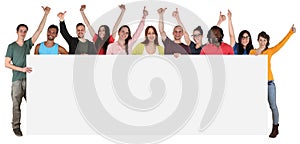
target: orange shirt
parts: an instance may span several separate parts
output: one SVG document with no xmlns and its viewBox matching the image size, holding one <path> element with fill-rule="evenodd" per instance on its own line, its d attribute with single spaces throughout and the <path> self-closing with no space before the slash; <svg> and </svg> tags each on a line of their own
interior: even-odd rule
<svg viewBox="0 0 300 144">
<path fill-rule="evenodd" d="M 271 81 L 269 80 L 274 80 L 271 68 L 271 59 L 273 55 L 274 54 L 282 48 L 283 46 L 288 40 L 294 32 L 293 32 L 291 28 L 290 30 L 286 36 L 275 46 L 271 48 L 269 48 L 261 53 L 261 55 L 268 55 L 268 80 Z M 252 49 L 249 54 L 251 55 L 255 55 L 256 54 L 256 50 L 254 49 Z"/>
</svg>

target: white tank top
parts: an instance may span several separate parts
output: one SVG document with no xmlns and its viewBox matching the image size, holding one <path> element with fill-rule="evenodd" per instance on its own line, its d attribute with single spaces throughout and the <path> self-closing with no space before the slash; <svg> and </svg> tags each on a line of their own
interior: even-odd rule
<svg viewBox="0 0 300 144">
<path fill-rule="evenodd" d="M 156 45 L 155 52 L 153 54 L 149 54 L 146 50 L 146 46 L 144 46 L 143 56 L 144 55 L 159 55 L 159 52 L 157 47 Z"/>
</svg>

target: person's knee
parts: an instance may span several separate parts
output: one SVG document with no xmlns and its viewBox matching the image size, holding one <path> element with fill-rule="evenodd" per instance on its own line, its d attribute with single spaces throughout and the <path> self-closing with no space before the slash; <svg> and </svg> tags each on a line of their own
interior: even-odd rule
<svg viewBox="0 0 300 144">
<path fill-rule="evenodd" d="M 14 104 L 13 107 L 13 112 L 17 112 L 21 111 L 20 106 L 19 104 Z"/>
<path fill-rule="evenodd" d="M 275 104 L 271 104 L 270 106 L 271 110 L 277 110 L 277 105 Z"/>
</svg>

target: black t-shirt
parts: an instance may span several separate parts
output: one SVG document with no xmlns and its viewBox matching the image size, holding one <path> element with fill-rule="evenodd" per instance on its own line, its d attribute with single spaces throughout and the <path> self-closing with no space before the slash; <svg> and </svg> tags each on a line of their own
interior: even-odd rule
<svg viewBox="0 0 300 144">
<path fill-rule="evenodd" d="M 192 40 L 189 46 L 190 50 L 190 54 L 197 55 L 199 55 L 202 49 L 205 45 L 201 45 L 200 47 L 196 49 L 196 45 Z"/>
</svg>

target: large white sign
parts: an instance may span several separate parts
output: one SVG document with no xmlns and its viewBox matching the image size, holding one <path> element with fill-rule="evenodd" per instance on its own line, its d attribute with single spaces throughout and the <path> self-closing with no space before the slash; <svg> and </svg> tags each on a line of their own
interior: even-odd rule
<svg viewBox="0 0 300 144">
<path fill-rule="evenodd" d="M 170 56 L 27 56 L 27 64 L 33 68 L 33 72 L 27 75 L 27 92 L 28 96 L 27 129 L 29 135 L 43 134 L 50 135 L 64 134 L 68 135 L 78 134 L 82 135 L 95 134 L 100 134 L 113 141 L 132 143 L 140 143 L 160 141 L 176 134 L 193 135 L 205 134 L 244 135 L 266 135 L 267 127 L 267 113 L 268 107 L 267 100 L 267 56 L 182 56 L 178 58 Z"/>
</svg>

